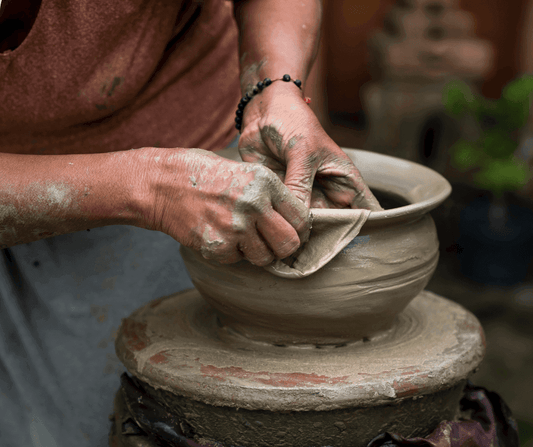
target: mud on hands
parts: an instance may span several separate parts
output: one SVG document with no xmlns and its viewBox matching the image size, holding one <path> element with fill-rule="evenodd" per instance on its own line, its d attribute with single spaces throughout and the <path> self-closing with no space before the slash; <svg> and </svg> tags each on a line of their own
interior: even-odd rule
<svg viewBox="0 0 533 447">
<path fill-rule="evenodd" d="M 243 129 L 239 144 L 239 150 L 244 161 L 261 163 L 273 170 L 282 179 L 284 183 L 306 206 L 325 208 L 363 208 L 374 210 L 382 209 L 352 161 L 326 133 L 296 87 L 282 82 L 267 88 L 245 108 L 243 118 Z"/>
<path fill-rule="evenodd" d="M 274 173 L 261 164 L 236 162 L 224 159 L 210 152 L 199 149 L 160 149 L 150 148 L 147 154 L 151 164 L 150 172 L 157 172 L 156 176 L 150 175 L 148 194 L 152 206 L 147 227 L 165 232 L 184 245 L 200 251 L 205 258 L 225 263 L 232 263 L 244 258 L 257 265 L 267 265 L 276 258 L 285 258 L 297 250 L 301 243 L 308 239 L 310 228 L 309 209 L 297 199 Z"/>
</svg>

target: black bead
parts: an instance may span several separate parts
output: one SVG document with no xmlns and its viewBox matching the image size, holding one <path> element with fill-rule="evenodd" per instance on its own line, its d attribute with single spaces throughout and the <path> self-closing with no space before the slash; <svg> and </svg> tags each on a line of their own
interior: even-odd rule
<svg viewBox="0 0 533 447">
<path fill-rule="evenodd" d="M 250 98 L 246 96 L 242 98 L 241 101 L 242 104 L 245 105 L 249 102 Z"/>
<path fill-rule="evenodd" d="M 258 93 L 259 93 L 260 90 L 256 87 L 254 87 L 252 91 L 252 92 L 254 95 Z"/>
<path fill-rule="evenodd" d="M 272 80 L 269 78 L 265 78 L 263 82 L 265 86 L 270 86 L 268 85 L 272 84 Z"/>
<path fill-rule="evenodd" d="M 257 84 L 257 88 L 261 91 L 264 87 L 264 85 L 262 81 L 259 81 Z"/>
<path fill-rule="evenodd" d="M 243 115 L 243 111 L 241 110 L 237 110 L 236 112 L 236 116 L 238 117 L 242 117 Z"/>
<path fill-rule="evenodd" d="M 294 83 L 297 87 L 301 88 L 302 83 L 301 80 L 298 79 L 294 81 Z"/>
<path fill-rule="evenodd" d="M 246 93 L 245 97 L 249 99 L 247 100 L 249 100 L 253 97 L 248 93 Z"/>
<path fill-rule="evenodd" d="M 240 104 L 239 102 L 238 109 L 238 110 L 242 111 L 244 109 L 245 105 L 245 104 L 241 102 Z"/>
<path fill-rule="evenodd" d="M 241 124 L 236 124 L 235 127 L 236 129 L 241 130 Z"/>
<path fill-rule="evenodd" d="M 290 75 L 286 74 L 285 74 L 282 79 L 283 81 L 288 82 L 291 80 Z"/>
<path fill-rule="evenodd" d="M 238 116 L 235 117 L 235 122 L 238 124 L 242 123 L 242 118 Z"/>
</svg>

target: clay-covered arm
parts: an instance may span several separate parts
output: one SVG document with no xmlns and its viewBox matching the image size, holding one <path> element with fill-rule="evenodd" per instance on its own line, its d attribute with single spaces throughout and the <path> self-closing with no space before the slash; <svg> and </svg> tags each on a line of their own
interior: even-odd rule
<svg viewBox="0 0 533 447">
<path fill-rule="evenodd" d="M 244 110 L 239 148 L 244 161 L 262 163 L 278 174 L 288 188 L 307 206 L 324 207 L 382 209 L 364 182 L 359 172 L 350 160 L 326 133 L 304 99 L 302 91 L 292 82 L 277 81 L 273 83 L 251 99 Z M 301 79 L 304 87 L 317 51 L 322 10 L 320 0 L 243 0 L 235 2 L 235 14 L 240 34 L 239 38 L 241 71 L 241 88 L 244 96 L 263 78 L 278 79 L 288 73 L 292 79 Z M 320 187 L 323 195 L 312 197 L 313 184 Z"/>
<path fill-rule="evenodd" d="M 4 248 L 52 236 L 114 224 L 135 224 L 138 211 L 135 207 L 135 172 L 136 166 L 132 151 L 105 154 L 41 156 L 0 153 L 0 247 Z"/>
<path fill-rule="evenodd" d="M 276 257 L 283 258 L 292 254 L 309 235 L 310 225 L 308 210 L 283 184 L 276 175 L 261 165 L 233 162 L 201 149 L 184 149 L 142 148 L 142 149 L 102 154 L 44 156 L 0 154 L 0 248 L 7 247 L 67 233 L 115 224 L 130 225 L 164 232 L 183 244 L 201 252 L 205 257 L 227 263 L 245 258 L 258 265 L 267 265 Z"/>
</svg>

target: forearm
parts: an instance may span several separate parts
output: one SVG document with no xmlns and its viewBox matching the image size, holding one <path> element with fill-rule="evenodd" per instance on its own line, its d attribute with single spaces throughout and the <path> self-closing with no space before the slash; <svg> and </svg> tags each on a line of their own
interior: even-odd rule
<svg viewBox="0 0 533 447">
<path fill-rule="evenodd" d="M 299 79 L 305 83 L 318 49 L 319 34 L 322 10 L 320 0 L 243 0 L 235 2 L 235 14 L 239 30 L 239 44 L 241 75 L 241 90 L 245 93 L 250 91 L 257 82 L 267 77 L 274 79 L 281 78 L 284 74 L 288 74 L 294 79 Z"/>
<path fill-rule="evenodd" d="M 126 151 L 106 154 L 44 156 L 32 155 L 0 154 L 0 249 L 53 236 L 114 224 L 137 224 L 139 217 L 135 185 L 136 151 Z"/>
</svg>

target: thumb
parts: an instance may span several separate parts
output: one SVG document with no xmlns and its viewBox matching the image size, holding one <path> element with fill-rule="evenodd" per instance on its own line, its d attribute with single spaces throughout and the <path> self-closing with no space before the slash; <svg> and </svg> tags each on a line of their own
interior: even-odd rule
<svg viewBox="0 0 533 447">
<path fill-rule="evenodd" d="M 300 200 L 309 208 L 311 201 L 311 195 L 316 169 L 313 157 L 294 157 L 287 161 L 286 173 L 284 183 L 287 188 Z"/>
</svg>

